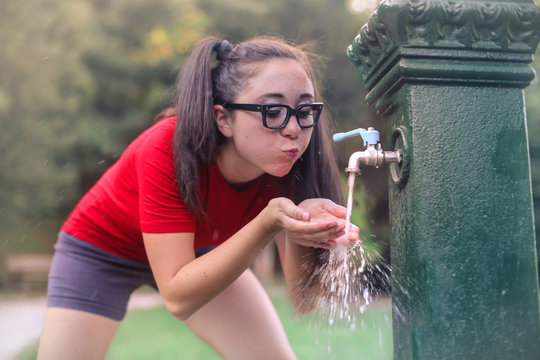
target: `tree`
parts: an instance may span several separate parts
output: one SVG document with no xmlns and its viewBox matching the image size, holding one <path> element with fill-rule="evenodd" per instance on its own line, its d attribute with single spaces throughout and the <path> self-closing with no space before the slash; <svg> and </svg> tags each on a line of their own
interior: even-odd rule
<svg viewBox="0 0 540 360">
<path fill-rule="evenodd" d="M 82 4 L 67 4 L 61 1 L 49 1 L 31 0 L 26 2 L 1 2 L 0 41 L 4 46 L 0 64 L 0 123 L 3 130 L 0 135 L 0 187 L 5 190 L 0 193 L 0 226 L 3 230 L 1 241 L 19 241 L 28 230 L 41 228 L 64 196 L 69 196 L 67 186 L 77 174 L 74 169 L 56 161 L 55 154 L 68 148 L 73 138 L 61 130 L 65 128 L 65 122 L 76 110 L 80 104 L 80 93 L 83 92 L 87 73 L 78 61 L 77 44 L 81 35 L 75 24 L 86 22 L 88 11 Z M 16 228 L 26 229 L 24 233 L 8 230 Z"/>
<path fill-rule="evenodd" d="M 23 2 L 8 1 L 0 3 L 0 40 L 4 46 L 0 61 L 0 124 L 3 130 L 0 134 L 0 188 L 9 190 L 0 193 L 0 250 L 16 251 L 45 249 L 50 251 L 61 223 L 79 198 L 118 157 L 129 141 L 150 124 L 158 109 L 168 106 L 170 92 L 164 91 L 174 83 L 179 61 L 188 48 L 201 37 L 206 25 L 206 17 L 187 0 L 109 0 L 93 1 L 30 0 Z M 162 51 L 168 44 L 169 52 Z"/>
</svg>

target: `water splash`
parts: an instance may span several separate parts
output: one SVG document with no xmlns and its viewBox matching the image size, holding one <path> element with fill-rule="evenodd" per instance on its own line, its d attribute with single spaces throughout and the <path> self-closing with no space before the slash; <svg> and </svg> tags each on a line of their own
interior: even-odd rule
<svg viewBox="0 0 540 360">
<path fill-rule="evenodd" d="M 328 316 L 328 323 L 331 327 L 338 322 L 345 323 L 352 329 L 356 329 L 356 315 L 363 313 L 376 296 L 389 288 L 390 280 L 390 269 L 381 260 L 381 256 L 375 251 L 366 252 L 365 245 L 359 240 L 350 246 L 339 245 L 328 253 L 328 257 L 322 266 L 313 270 L 309 283 L 317 283 L 321 288 L 320 297 L 318 301 L 318 310 L 321 315 Z M 347 221 L 345 232 L 350 232 L 350 221 L 352 212 L 355 174 L 351 173 L 348 180 Z M 380 280 L 377 284 L 376 278 Z"/>
<path fill-rule="evenodd" d="M 375 274 L 381 268 L 367 255 L 362 243 L 359 241 L 350 247 L 339 246 L 330 252 L 326 265 L 320 268 L 317 275 L 323 290 L 319 302 L 319 310 L 328 315 L 328 325 L 331 326 L 338 322 L 346 322 L 351 329 L 356 329 L 356 316 L 364 312 L 381 290 L 376 285 L 373 280 Z"/>
</svg>

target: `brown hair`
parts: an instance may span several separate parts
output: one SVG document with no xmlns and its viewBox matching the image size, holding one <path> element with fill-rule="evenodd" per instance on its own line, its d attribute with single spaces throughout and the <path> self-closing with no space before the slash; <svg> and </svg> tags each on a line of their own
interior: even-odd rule
<svg viewBox="0 0 540 360">
<path fill-rule="evenodd" d="M 215 124 L 213 109 L 213 105 L 235 102 L 250 74 L 246 66 L 267 61 L 273 58 L 289 58 L 299 61 L 312 81 L 315 89 L 315 101 L 321 101 L 308 52 L 301 47 L 294 46 L 279 38 L 260 37 L 233 45 L 210 36 L 202 40 L 194 47 L 183 65 L 178 81 L 175 99 L 176 103 L 177 125 L 174 137 L 174 145 L 175 163 L 179 188 L 183 201 L 191 212 L 198 217 L 204 215 L 204 202 L 200 198 L 198 186 L 200 177 L 206 173 L 206 164 L 215 160 L 225 140 Z M 338 203 L 342 203 L 342 193 L 339 175 L 328 134 L 328 116 L 324 111 L 317 126 L 314 128 L 309 146 L 287 175 L 279 180 L 289 197 L 297 203 L 307 198 L 320 197 L 328 198 Z M 218 61 L 213 60 L 215 55 Z"/>
</svg>

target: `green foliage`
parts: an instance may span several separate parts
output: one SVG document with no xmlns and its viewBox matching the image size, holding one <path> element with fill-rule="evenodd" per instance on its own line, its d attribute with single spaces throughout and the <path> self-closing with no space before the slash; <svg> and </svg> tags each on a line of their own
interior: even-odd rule
<svg viewBox="0 0 540 360">
<path fill-rule="evenodd" d="M 0 135 L 0 186 L 4 191 L 0 192 L 0 229 L 7 230 L 13 227 L 35 226 L 55 210 L 64 197 L 70 195 L 67 185 L 76 175 L 75 170 L 58 161 L 57 154 L 68 148 L 71 141 L 69 137 L 57 136 L 79 105 L 80 99 L 75 89 L 82 89 L 87 74 L 77 61 L 76 47 L 80 34 L 75 25 L 85 21 L 87 13 L 83 7 L 71 6 L 61 1 L 42 1 L 33 0 L 25 2 L 2 2 L 0 9 L 2 16 L 0 23 L 0 41 L 3 45 L 3 55 L 0 59 L 0 123 L 2 130 Z M 3 233 L 0 243 L 7 241 Z"/>
<path fill-rule="evenodd" d="M 129 142 L 150 124 L 154 115 L 169 104 L 178 64 L 188 48 L 202 36 L 208 19 L 187 0 L 126 0 L 92 1 L 30 0 L 23 2 L 1 2 L 0 9 L 0 40 L 4 47 L 0 63 L 0 127 L 0 188 L 9 190 L 0 193 L 0 244 L 9 251 L 52 250 L 51 245 L 62 221 L 80 197 L 118 157 Z M 167 53 L 156 51 L 155 33 L 165 33 L 165 39 L 172 45 Z"/>
</svg>

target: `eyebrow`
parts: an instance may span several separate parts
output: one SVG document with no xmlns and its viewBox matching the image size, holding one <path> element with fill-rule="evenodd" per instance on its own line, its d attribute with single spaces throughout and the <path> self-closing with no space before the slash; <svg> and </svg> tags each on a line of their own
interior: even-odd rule
<svg viewBox="0 0 540 360">
<path fill-rule="evenodd" d="M 268 93 L 263 95 L 256 99 L 275 98 L 284 99 L 285 97 L 283 94 L 279 93 Z M 314 99 L 314 95 L 309 93 L 302 93 L 299 98 L 302 99 Z"/>
</svg>

